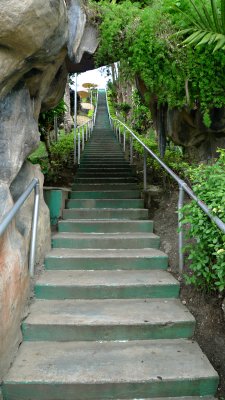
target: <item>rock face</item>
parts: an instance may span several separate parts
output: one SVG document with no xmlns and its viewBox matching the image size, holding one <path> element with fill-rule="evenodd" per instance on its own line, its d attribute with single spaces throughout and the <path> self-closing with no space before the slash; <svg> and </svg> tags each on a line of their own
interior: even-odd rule
<svg viewBox="0 0 225 400">
<path fill-rule="evenodd" d="M 42 263 L 45 252 L 50 248 L 50 234 L 49 213 L 43 199 L 43 178 L 39 168 L 28 163 L 26 159 L 39 145 L 38 118 L 40 111 L 54 107 L 63 96 L 67 79 L 68 69 L 79 72 L 79 64 L 85 69 L 85 61 L 95 51 L 98 44 L 97 32 L 94 26 L 89 22 L 85 12 L 85 4 L 80 0 L 2 0 L 0 8 L 0 220 L 11 207 L 34 177 L 39 178 L 41 185 L 41 195 L 36 262 Z M 0 238 L 0 382 L 9 365 L 21 339 L 20 328 L 20 321 L 24 314 L 29 289 L 28 259 L 33 203 L 33 193 L 27 200 L 5 233 Z"/>
<path fill-rule="evenodd" d="M 157 130 L 162 146 L 166 143 L 166 137 L 168 137 L 175 143 L 184 147 L 185 151 L 190 155 L 192 159 L 196 159 L 196 161 L 206 161 L 211 158 L 216 157 L 216 151 L 218 147 L 225 148 L 225 108 L 217 109 L 213 109 L 211 112 L 211 117 L 212 123 L 210 128 L 206 127 L 203 122 L 203 117 L 200 109 L 189 109 L 185 108 L 181 109 L 168 109 L 168 105 L 163 105 L 159 106 L 157 103 L 157 97 L 152 96 L 149 105 L 152 115 L 154 124 Z M 147 89 L 141 79 L 137 77 L 136 80 L 137 87 L 144 101 Z"/>
</svg>

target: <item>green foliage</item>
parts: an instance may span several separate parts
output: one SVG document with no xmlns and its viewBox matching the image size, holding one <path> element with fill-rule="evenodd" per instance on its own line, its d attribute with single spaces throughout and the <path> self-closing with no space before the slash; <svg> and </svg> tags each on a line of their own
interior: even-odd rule
<svg viewBox="0 0 225 400">
<path fill-rule="evenodd" d="M 210 126 L 210 110 L 214 107 L 221 108 L 225 103 L 225 82 L 224 78 L 225 52 L 221 49 L 213 54 L 213 44 L 206 47 L 200 46 L 196 48 L 183 45 L 184 36 L 175 35 L 176 31 L 190 28 L 190 22 L 185 15 L 194 11 L 189 0 L 178 1 L 172 0 L 152 0 L 149 4 L 142 8 L 138 2 L 134 3 L 126 0 L 118 4 L 113 4 L 106 1 L 101 1 L 102 21 L 100 26 L 101 42 L 97 54 L 97 63 L 102 64 L 108 64 L 119 60 L 124 72 L 131 78 L 139 77 L 144 83 L 149 95 L 148 101 L 153 98 L 158 104 L 167 103 L 170 108 L 187 106 L 194 109 L 201 108 L 205 123 Z M 195 5 L 199 10 L 202 4 L 202 0 L 196 0 Z M 182 13 L 176 12 L 174 4 L 180 5 Z M 209 11 L 211 3 L 207 0 L 206 6 Z M 188 92 L 184 85 L 188 82 Z"/>
<path fill-rule="evenodd" d="M 94 112 L 93 110 L 89 110 L 88 112 L 88 116 L 91 120 L 92 116 L 93 118 Z"/>
<path fill-rule="evenodd" d="M 208 218 L 194 201 L 193 201 L 183 207 L 183 224 L 188 224 L 187 237 L 192 241 L 186 248 L 189 253 L 189 258 L 191 262 L 190 268 L 192 272 L 186 278 L 187 283 L 193 284 L 208 291 L 223 291 L 225 288 L 225 234 L 220 231 L 214 223 Z M 214 215 L 225 221 L 225 150 L 220 150 L 220 158 L 212 165 L 201 165 L 195 168 L 189 168 L 189 176 L 193 183 L 193 190 L 200 199 L 209 206 Z"/>
<path fill-rule="evenodd" d="M 62 133 L 59 137 L 58 141 L 53 143 L 50 147 L 51 155 L 51 164 L 49 161 L 44 144 L 42 143 L 39 148 L 39 149 L 30 156 L 29 159 L 33 164 L 40 164 L 42 172 L 45 176 L 46 181 L 57 181 L 60 175 L 64 168 L 68 168 L 71 164 L 71 160 L 74 148 L 74 137 L 73 133 L 67 134 L 66 135 Z"/>
<path fill-rule="evenodd" d="M 131 119 L 132 126 L 134 130 L 140 133 L 146 133 L 152 125 L 152 122 L 151 113 L 148 107 L 141 101 L 140 96 L 137 90 L 135 90 L 132 95 L 132 121 Z"/>
<path fill-rule="evenodd" d="M 191 15 L 187 13 L 184 14 L 192 26 L 180 32 L 182 34 L 189 34 L 189 36 L 184 40 L 184 44 L 199 46 L 204 45 L 214 45 L 214 52 L 220 49 L 225 50 L 225 1 L 221 0 L 220 7 L 219 11 L 216 0 L 211 0 L 211 8 L 209 11 L 203 0 L 200 8 L 196 6 L 194 0 L 189 0 L 193 7 L 193 11 Z"/>
<path fill-rule="evenodd" d="M 55 108 L 53 108 L 45 112 L 42 112 L 39 117 L 39 127 L 41 131 L 43 130 L 48 132 L 54 128 L 54 117 L 55 115 L 60 116 L 62 116 L 66 110 L 66 105 L 63 99 L 62 99 Z"/>
</svg>

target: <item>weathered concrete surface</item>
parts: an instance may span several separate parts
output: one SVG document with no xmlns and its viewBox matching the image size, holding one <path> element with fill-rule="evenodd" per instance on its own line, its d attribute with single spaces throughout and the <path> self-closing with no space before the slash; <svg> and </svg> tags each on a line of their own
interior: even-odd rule
<svg viewBox="0 0 225 400">
<path fill-rule="evenodd" d="M 87 271 L 74 270 L 64 271 L 51 270 L 44 271 L 36 283 L 35 288 L 35 294 L 37 298 L 54 299 L 77 299 L 126 298 L 161 298 L 178 297 L 179 291 L 179 283 L 167 271 L 153 270 L 144 270 L 140 271 L 136 270 L 122 271 L 115 270 Z"/>
<path fill-rule="evenodd" d="M 78 300 L 36 300 L 30 309 L 30 314 L 23 323 L 23 337 L 25 341 L 45 340 L 49 341 L 102 340 L 135 340 L 160 339 L 189 338 L 193 336 L 195 324 L 194 318 L 178 299 L 125 299 Z"/>
<path fill-rule="evenodd" d="M 175 394 L 178 396 L 206 395 L 214 395 L 218 381 L 217 374 L 201 351 L 198 345 L 189 340 L 171 340 L 116 342 L 70 342 L 66 343 L 52 342 L 24 342 L 19 351 L 18 356 L 4 383 L 3 393 L 12 400 L 18 400 L 20 395 L 25 400 L 54 400 L 99 399 L 112 398 L 112 392 L 114 398 L 137 398 L 137 392 L 141 398 L 153 397 L 170 396 Z"/>
</svg>

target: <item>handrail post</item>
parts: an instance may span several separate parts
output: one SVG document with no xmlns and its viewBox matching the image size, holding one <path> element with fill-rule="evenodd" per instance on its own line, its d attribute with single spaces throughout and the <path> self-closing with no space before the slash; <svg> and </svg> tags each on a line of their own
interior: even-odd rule
<svg viewBox="0 0 225 400">
<path fill-rule="evenodd" d="M 182 220 L 182 210 L 184 202 L 184 190 L 182 186 L 180 184 L 179 187 L 179 191 L 178 210 L 178 227 L 179 231 L 178 238 L 179 258 L 179 272 L 182 273 L 183 271 L 184 264 L 183 245 L 183 239 L 184 241 L 183 234 L 183 229 L 181 220 Z"/>
<path fill-rule="evenodd" d="M 80 128 L 78 128 L 78 166 L 80 163 Z"/>
<path fill-rule="evenodd" d="M 130 135 L 130 165 L 134 164 L 133 163 L 133 137 L 134 136 Z"/>
<path fill-rule="evenodd" d="M 119 137 L 119 143 L 121 143 L 121 131 L 120 126 L 119 124 L 119 129 L 118 133 Z"/>
<path fill-rule="evenodd" d="M 76 164 L 76 150 L 77 142 L 76 144 L 77 138 L 76 139 L 77 127 L 77 72 L 75 75 L 75 82 L 74 99 L 74 164 Z"/>
<path fill-rule="evenodd" d="M 85 144 L 84 135 L 84 126 L 82 126 L 82 152 L 84 149 Z"/>
<path fill-rule="evenodd" d="M 143 173 L 144 189 L 145 191 L 147 187 L 147 153 L 145 148 L 144 151 L 144 158 Z"/>
<path fill-rule="evenodd" d="M 35 195 L 34 202 L 33 215 L 32 222 L 31 241 L 30 247 L 29 262 L 29 272 L 31 277 L 35 276 L 34 275 L 35 254 L 36 248 L 37 233 L 38 221 L 39 210 L 40 194 L 40 185 L 38 180 L 34 189 L 34 197 Z"/>
<path fill-rule="evenodd" d="M 124 144 L 123 149 L 125 154 L 126 148 L 126 129 L 124 129 Z"/>
<path fill-rule="evenodd" d="M 88 124 L 86 124 L 86 128 L 85 126 L 86 132 L 85 131 L 86 136 L 86 141 L 88 141 Z"/>
</svg>

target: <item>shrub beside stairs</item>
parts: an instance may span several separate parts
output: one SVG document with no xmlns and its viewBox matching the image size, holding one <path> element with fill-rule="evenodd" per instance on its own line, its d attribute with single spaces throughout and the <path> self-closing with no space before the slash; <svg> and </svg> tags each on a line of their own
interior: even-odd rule
<svg viewBox="0 0 225 400">
<path fill-rule="evenodd" d="M 108 122 L 105 94 L 100 92 L 96 126 L 91 139 L 86 146 L 75 182 L 62 219 L 59 223 L 58 232 L 52 236 L 52 250 L 45 258 L 45 269 L 35 286 L 36 299 L 30 308 L 30 313 L 22 326 L 24 340 L 19 350 L 15 361 L 3 383 L 3 400 L 77 400 L 136 399 L 194 397 L 213 397 L 217 389 L 218 376 L 197 344 L 192 339 L 196 321 L 179 299 L 179 283 L 166 271 L 168 262 L 167 255 L 159 250 L 159 239 L 153 232 L 153 222 L 148 220 L 148 212 L 144 207 L 136 176 L 124 156 Z"/>
</svg>

